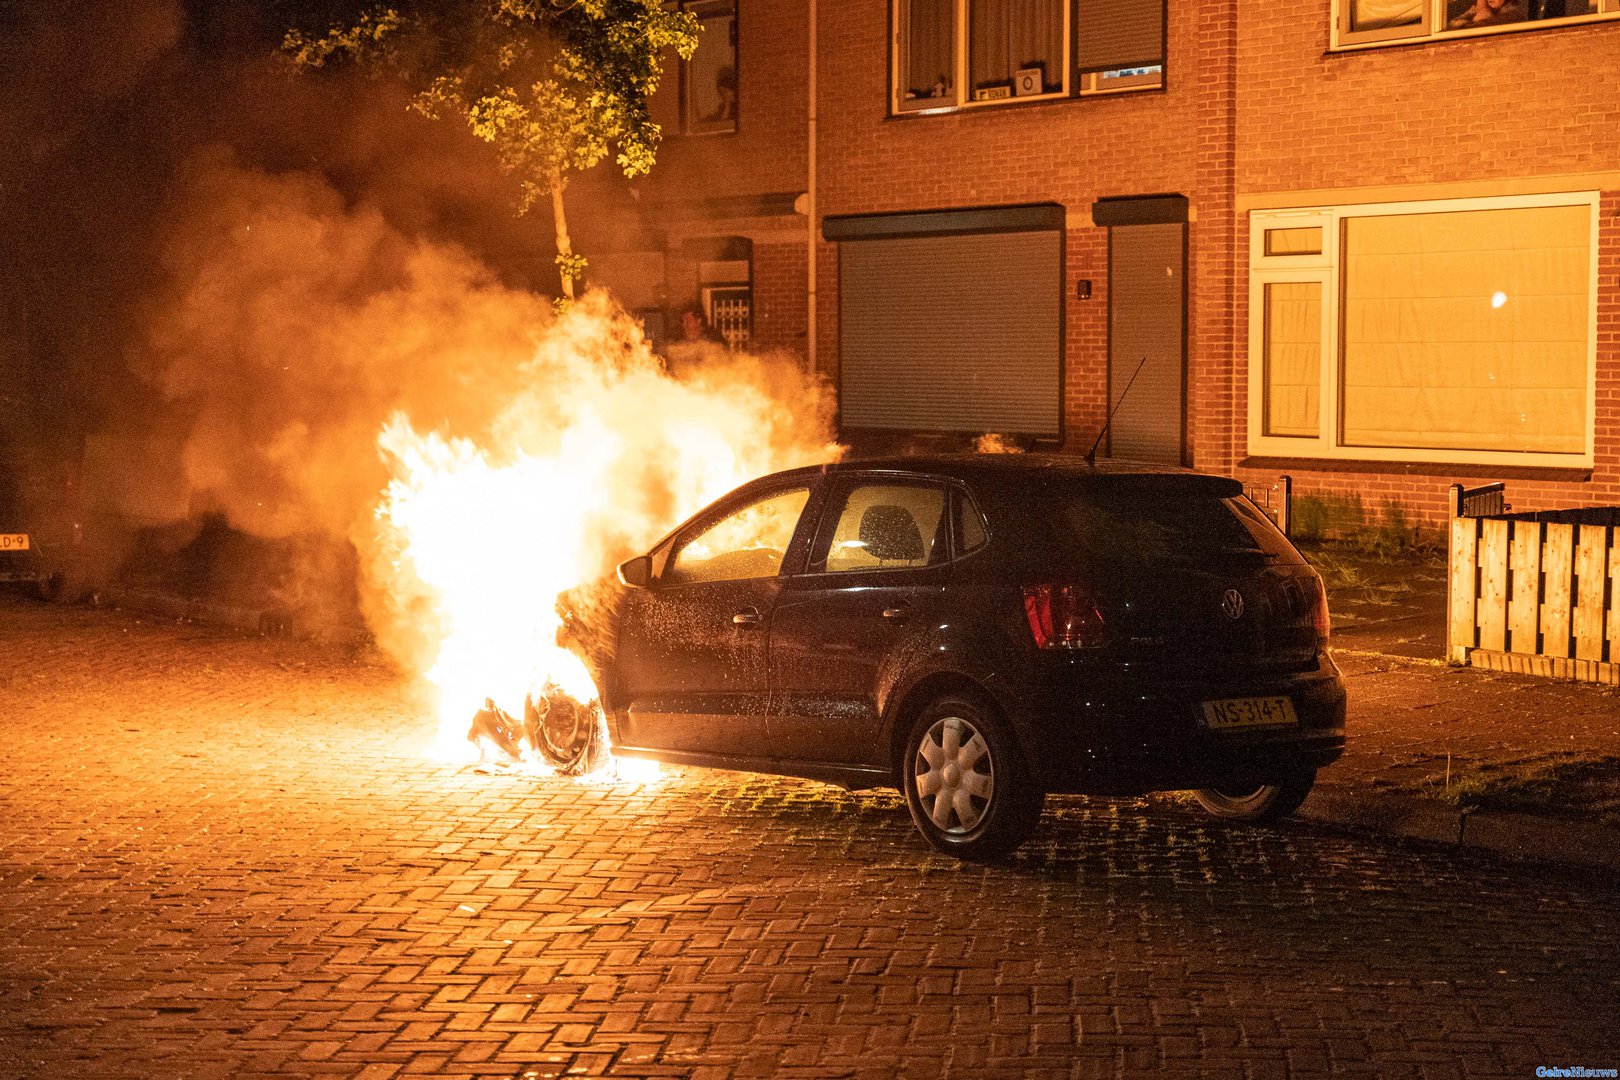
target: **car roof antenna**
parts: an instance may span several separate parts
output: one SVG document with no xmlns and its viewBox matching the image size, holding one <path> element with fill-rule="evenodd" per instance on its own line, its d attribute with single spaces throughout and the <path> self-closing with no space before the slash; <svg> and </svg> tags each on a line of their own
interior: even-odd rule
<svg viewBox="0 0 1620 1080">
<path fill-rule="evenodd" d="M 1143 367 L 1147 358 L 1144 354 L 1123 391 L 1110 410 L 1104 424 L 1090 448 L 1085 456 L 1085 460 L 1088 466 L 1094 467 L 1097 449 L 1108 432 L 1114 415 L 1130 390 Z"/>
</svg>

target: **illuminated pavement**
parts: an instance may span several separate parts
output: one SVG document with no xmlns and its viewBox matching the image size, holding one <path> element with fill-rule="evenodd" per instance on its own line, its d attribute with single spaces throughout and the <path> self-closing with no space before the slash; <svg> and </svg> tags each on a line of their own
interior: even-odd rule
<svg viewBox="0 0 1620 1080">
<path fill-rule="evenodd" d="M 48 608 L 0 597 L 0 822 L 0 1077 L 497 1076 L 1080 1076 L 1101 1075 L 1533 1077 L 1536 1065 L 1620 1066 L 1620 890 L 1597 879 L 1501 864 L 1487 857 L 1391 845 L 1301 823 L 1264 831 L 1221 828 L 1169 801 L 1066 800 L 1011 866 L 965 866 L 927 852 L 895 796 L 717 773 L 671 773 L 654 786 L 481 775 L 421 759 L 430 732 L 391 675 L 303 644 L 146 623 L 115 613 Z"/>
</svg>

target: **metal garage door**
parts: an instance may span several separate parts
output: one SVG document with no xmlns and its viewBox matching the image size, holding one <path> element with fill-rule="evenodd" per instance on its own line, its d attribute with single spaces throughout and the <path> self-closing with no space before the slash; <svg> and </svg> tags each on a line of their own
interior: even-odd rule
<svg viewBox="0 0 1620 1080">
<path fill-rule="evenodd" d="M 839 240 L 840 423 L 843 428 L 926 432 L 999 433 L 1057 437 L 1061 434 L 1062 265 L 1063 241 L 1061 207 L 869 217 L 827 222 L 827 237 Z M 1039 223 L 1037 228 L 995 228 Z"/>
</svg>

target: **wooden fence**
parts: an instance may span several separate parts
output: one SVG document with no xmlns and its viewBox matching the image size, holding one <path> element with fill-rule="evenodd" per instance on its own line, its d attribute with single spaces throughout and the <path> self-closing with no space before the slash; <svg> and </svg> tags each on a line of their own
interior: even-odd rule
<svg viewBox="0 0 1620 1080">
<path fill-rule="evenodd" d="M 1448 660 L 1493 669 L 1620 685 L 1620 545 L 1620 508 L 1590 508 L 1519 513 L 1477 513 L 1479 494 L 1454 485 L 1450 533 Z"/>
</svg>

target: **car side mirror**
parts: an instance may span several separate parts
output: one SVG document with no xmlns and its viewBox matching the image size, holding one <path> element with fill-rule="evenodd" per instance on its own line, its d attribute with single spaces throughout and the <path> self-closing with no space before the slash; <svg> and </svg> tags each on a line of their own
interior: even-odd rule
<svg viewBox="0 0 1620 1080">
<path fill-rule="evenodd" d="M 649 586 L 652 578 L 652 561 L 650 555 L 642 555 L 628 560 L 620 564 L 617 569 L 618 579 L 626 586 L 637 588 L 645 588 Z"/>
</svg>

